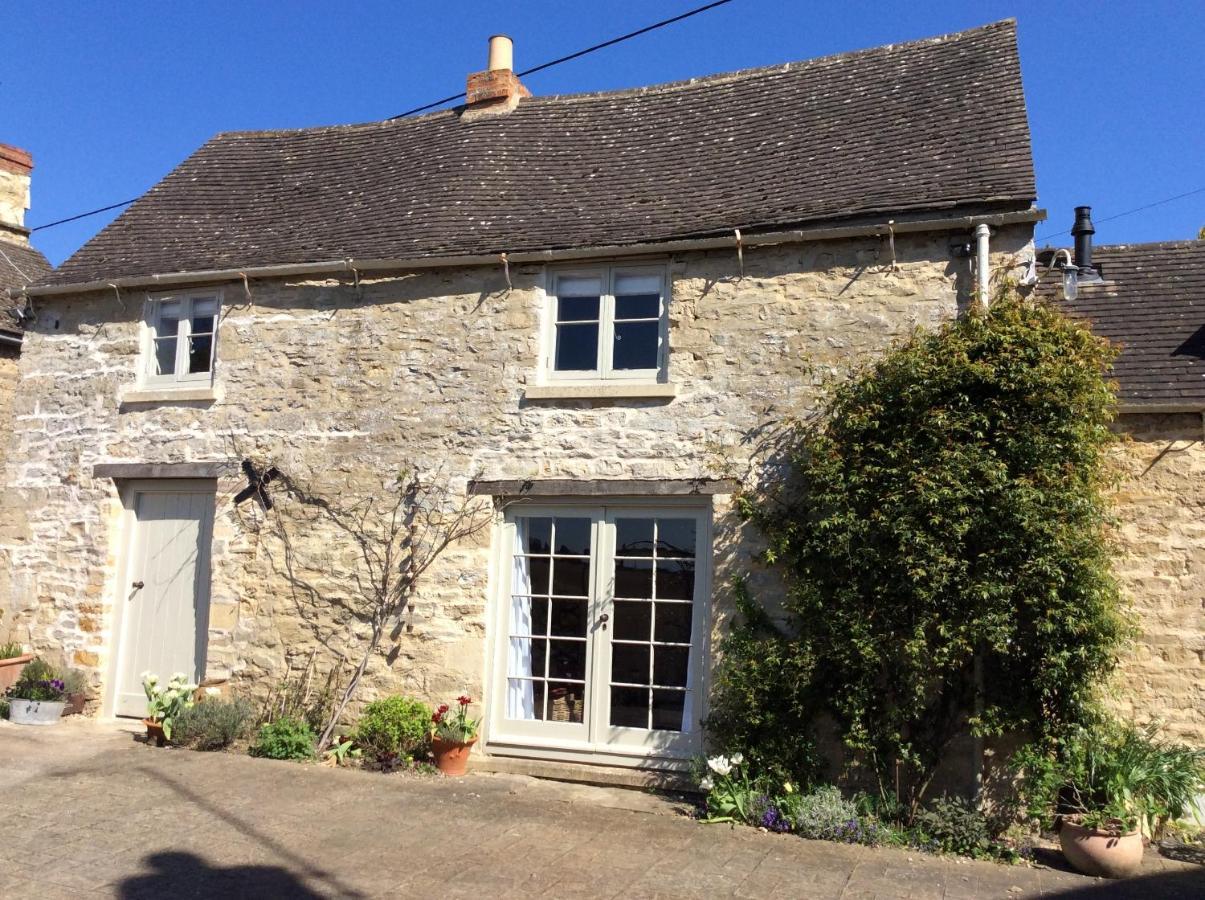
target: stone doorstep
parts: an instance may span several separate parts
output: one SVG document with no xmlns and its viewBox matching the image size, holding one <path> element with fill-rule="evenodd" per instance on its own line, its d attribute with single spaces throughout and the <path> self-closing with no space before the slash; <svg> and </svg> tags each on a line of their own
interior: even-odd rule
<svg viewBox="0 0 1205 900">
<path fill-rule="evenodd" d="M 687 773 L 668 771 L 632 768 L 550 760 L 474 754 L 468 758 L 469 772 L 520 775 L 556 781 L 640 790 L 651 790 L 667 792 L 697 792 Z"/>
</svg>

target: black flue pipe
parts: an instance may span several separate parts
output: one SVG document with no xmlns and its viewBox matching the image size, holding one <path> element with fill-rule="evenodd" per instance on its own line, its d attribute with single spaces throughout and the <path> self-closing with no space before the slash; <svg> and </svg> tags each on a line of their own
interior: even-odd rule
<svg viewBox="0 0 1205 900">
<path fill-rule="evenodd" d="M 1079 270 L 1092 269 L 1092 236 L 1096 233 L 1090 216 L 1091 206 L 1077 206 L 1075 210 L 1075 222 L 1071 230 L 1074 240 L 1074 264 Z"/>
</svg>

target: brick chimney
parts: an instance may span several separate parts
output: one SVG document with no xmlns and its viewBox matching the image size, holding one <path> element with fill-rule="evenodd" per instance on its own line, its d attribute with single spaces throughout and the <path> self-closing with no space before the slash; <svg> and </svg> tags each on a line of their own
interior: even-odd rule
<svg viewBox="0 0 1205 900">
<path fill-rule="evenodd" d="M 513 41 L 505 35 L 495 35 L 489 38 L 489 57 L 487 70 L 470 74 L 467 80 L 467 101 L 462 118 L 468 121 L 511 112 L 516 108 L 521 98 L 532 96 L 520 82 L 513 70 Z"/>
<path fill-rule="evenodd" d="M 24 245 L 29 245 L 29 230 L 24 226 L 25 213 L 30 205 L 30 189 L 33 161 L 29 153 L 17 147 L 0 143 L 0 239 Z"/>
</svg>

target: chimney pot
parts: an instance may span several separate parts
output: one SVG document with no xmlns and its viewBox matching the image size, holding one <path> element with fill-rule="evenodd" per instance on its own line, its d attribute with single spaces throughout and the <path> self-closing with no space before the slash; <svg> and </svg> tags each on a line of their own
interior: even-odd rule
<svg viewBox="0 0 1205 900">
<path fill-rule="evenodd" d="M 505 70 L 513 70 L 513 42 L 511 38 L 505 35 L 499 34 L 489 37 L 488 71 Z"/>
<path fill-rule="evenodd" d="M 1091 206 L 1077 206 L 1075 210 L 1075 221 L 1071 231 L 1074 241 L 1074 264 L 1080 269 L 1092 270 L 1092 235 L 1096 232 L 1090 217 Z"/>
</svg>

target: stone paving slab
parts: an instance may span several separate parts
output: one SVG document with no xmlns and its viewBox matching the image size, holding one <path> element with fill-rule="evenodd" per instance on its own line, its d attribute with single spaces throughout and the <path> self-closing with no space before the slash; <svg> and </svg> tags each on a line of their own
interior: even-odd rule
<svg viewBox="0 0 1205 900">
<path fill-rule="evenodd" d="M 53 728 L 37 729 L 0 722 L 0 897 L 65 898 L 255 897 L 336 898 L 399 897 L 486 898 L 800 898 L 956 900 L 992 897 L 1142 898 L 1205 898 L 1205 868 L 1150 856 L 1142 878 L 1122 883 L 1105 882 L 1050 868 L 1000 866 L 891 850 L 848 846 L 692 822 L 672 800 L 637 792 L 557 783 L 510 775 L 472 775 L 463 779 L 426 779 L 147 747 L 113 724 L 68 720 Z"/>
</svg>

